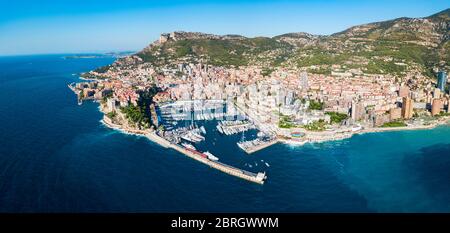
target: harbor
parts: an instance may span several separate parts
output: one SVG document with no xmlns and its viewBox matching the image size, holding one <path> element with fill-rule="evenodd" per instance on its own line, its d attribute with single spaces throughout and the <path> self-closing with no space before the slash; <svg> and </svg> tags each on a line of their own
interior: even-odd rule
<svg viewBox="0 0 450 233">
<path fill-rule="evenodd" d="M 180 144 L 171 142 L 160 136 L 153 131 L 147 130 L 140 130 L 129 128 L 127 128 L 117 124 L 115 124 L 105 115 L 102 121 L 105 125 L 111 128 L 119 130 L 128 133 L 145 136 L 152 141 L 166 148 L 171 148 L 197 161 L 230 175 L 252 182 L 259 184 L 263 184 L 267 177 L 265 172 L 260 172 L 256 173 L 248 171 L 238 168 L 232 166 L 218 161 L 219 159 L 208 151 L 204 152 L 198 151 L 195 147 L 190 144 L 185 142 Z"/>
<path fill-rule="evenodd" d="M 170 142 L 172 148 L 190 157 L 228 174 L 236 176 L 257 183 L 263 184 L 266 177 L 264 172 L 255 173 L 236 168 L 219 161 L 219 159 L 208 151 L 202 153 L 197 150 L 193 144 L 197 144 L 206 140 L 206 131 L 203 125 L 199 126 L 197 122 L 212 121 L 217 121 L 216 128 L 217 132 L 224 136 L 229 136 L 241 133 L 243 134 L 247 131 L 252 130 L 257 130 L 256 125 L 249 120 L 247 116 L 239 111 L 234 104 L 219 100 L 202 101 L 196 100 L 190 100 L 188 101 L 183 101 L 168 103 L 158 107 L 159 117 L 165 130 L 161 136 Z M 260 131 L 259 133 L 261 137 L 251 145 L 249 144 L 244 151 L 248 154 L 252 153 L 272 145 L 277 142 Z"/>
<path fill-rule="evenodd" d="M 248 154 L 254 153 L 270 146 L 278 142 L 277 137 L 269 130 L 264 128 L 262 132 L 258 126 L 262 126 L 262 124 L 256 124 L 248 117 L 249 116 L 234 104 L 219 100 L 206 101 L 202 100 L 191 100 L 187 101 L 182 101 L 165 104 L 159 107 L 160 119 L 165 130 L 162 136 L 171 142 L 177 144 L 182 142 L 197 143 L 206 140 L 205 130 L 204 126 L 199 127 L 196 122 L 199 121 L 208 121 L 217 120 L 216 130 L 223 136 L 229 136 L 242 133 L 242 138 L 237 144 L 238 147 Z M 246 141 L 244 133 L 250 130 L 256 130 L 257 134 L 257 138 L 252 138 Z M 183 124 L 184 122 L 184 126 L 179 126 Z"/>
</svg>

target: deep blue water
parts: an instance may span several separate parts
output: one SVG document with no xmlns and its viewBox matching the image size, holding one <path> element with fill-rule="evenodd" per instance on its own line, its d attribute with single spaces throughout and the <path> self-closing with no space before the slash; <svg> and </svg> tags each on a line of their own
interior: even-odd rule
<svg viewBox="0 0 450 233">
<path fill-rule="evenodd" d="M 162 148 L 143 137 L 128 135 L 106 128 L 99 122 L 102 116 L 95 103 L 87 102 L 78 107 L 75 95 L 67 88 L 67 84 L 79 80 L 74 74 L 111 63 L 113 58 L 75 59 L 62 60 L 63 55 L 43 56 L 0 57 L 0 212 L 163 212 L 186 211 L 213 212 L 401 212 L 450 212 L 450 127 L 441 127 L 431 130 L 379 133 L 358 135 L 346 140 L 296 147 L 279 144 L 251 155 L 245 154 L 234 144 L 241 136 L 218 137 L 199 147 L 207 148 L 224 161 L 240 168 L 251 162 L 253 171 L 266 170 L 268 181 L 263 185 L 254 184 L 222 173 L 190 159 L 174 151 Z M 211 128 L 208 132 L 209 138 L 216 134 Z M 264 166 L 260 159 L 268 162 L 270 167 Z"/>
</svg>

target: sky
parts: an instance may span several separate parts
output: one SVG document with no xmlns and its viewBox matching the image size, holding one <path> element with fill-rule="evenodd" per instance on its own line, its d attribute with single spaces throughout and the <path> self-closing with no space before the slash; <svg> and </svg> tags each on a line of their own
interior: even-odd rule
<svg viewBox="0 0 450 233">
<path fill-rule="evenodd" d="M 290 32 L 304 32 L 323 35 L 335 33 L 356 25 L 402 17 L 425 17 L 449 8 L 450 4 L 449 0 L 379 0 L 375 1 L 337 0 L 299 0 L 295 1 L 281 0 L 274 1 L 264 0 L 230 0 L 226 1 L 184 0 L 66 0 L 0 0 L 0 56 L 9 55 L 63 53 L 78 53 L 124 51 L 138 51 L 157 39 L 161 33 L 175 31 L 194 31 L 217 34 L 238 34 L 250 37 L 261 36 L 273 36 Z"/>
</svg>

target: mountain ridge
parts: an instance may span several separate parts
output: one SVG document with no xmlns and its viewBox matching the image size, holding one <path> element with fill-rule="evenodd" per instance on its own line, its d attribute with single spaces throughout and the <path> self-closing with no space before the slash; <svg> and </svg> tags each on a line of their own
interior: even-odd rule
<svg viewBox="0 0 450 233">
<path fill-rule="evenodd" d="M 419 18 L 402 17 L 395 19 L 353 26 L 343 31 L 328 35 L 315 35 L 303 32 L 293 32 L 271 37 L 247 37 L 239 35 L 217 35 L 199 32 L 188 32 L 178 31 L 161 34 L 160 38 L 149 45 L 134 55 L 117 61 L 112 67 L 125 64 L 129 65 L 145 63 L 155 66 L 173 66 L 181 62 L 204 62 L 218 66 L 244 66 L 253 65 L 268 69 L 281 67 L 304 70 L 314 73 L 330 74 L 334 67 L 370 74 L 386 74 L 399 76 L 414 73 L 432 77 L 437 68 L 450 68 L 450 8 L 427 17 Z"/>
</svg>

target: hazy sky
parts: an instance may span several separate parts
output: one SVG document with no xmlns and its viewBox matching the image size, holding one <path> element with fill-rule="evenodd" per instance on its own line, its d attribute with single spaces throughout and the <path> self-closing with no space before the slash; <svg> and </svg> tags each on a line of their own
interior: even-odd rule
<svg viewBox="0 0 450 233">
<path fill-rule="evenodd" d="M 240 34 L 246 36 L 272 36 L 289 32 L 306 32 L 316 34 L 331 34 L 355 25 L 401 17 L 425 17 L 450 7 L 449 0 L 425 0 L 421 1 L 407 0 L 389 1 L 385 0 L 369 1 L 336 0 L 294 1 L 237 1 L 233 0 L 223 1 L 203 1 L 131 0 L 0 0 L 0 55 L 87 52 L 100 52 L 130 50 L 139 50 L 158 38 L 160 33 L 179 30 L 204 32 L 218 34 Z"/>
</svg>

